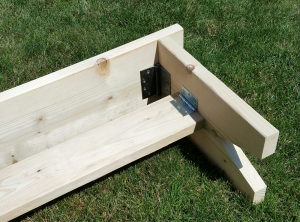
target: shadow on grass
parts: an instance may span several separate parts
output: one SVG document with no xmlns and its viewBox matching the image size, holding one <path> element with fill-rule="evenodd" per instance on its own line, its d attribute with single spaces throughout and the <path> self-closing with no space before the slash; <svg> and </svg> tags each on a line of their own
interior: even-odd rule
<svg viewBox="0 0 300 222">
<path fill-rule="evenodd" d="M 110 177 L 125 171 L 131 167 L 151 158 L 156 155 L 174 147 L 178 148 L 183 158 L 188 161 L 194 164 L 199 170 L 203 174 L 210 180 L 213 181 L 220 179 L 227 180 L 226 174 L 212 163 L 190 140 L 186 137 L 171 144 L 157 151 L 137 160 L 118 169 L 106 175 L 87 184 L 82 186 L 59 197 L 49 202 L 26 213 L 10 221 L 13 222 L 24 220 L 28 217 L 32 217 L 37 212 L 51 206 L 64 199 L 78 193 L 95 185 L 105 180 Z"/>
</svg>

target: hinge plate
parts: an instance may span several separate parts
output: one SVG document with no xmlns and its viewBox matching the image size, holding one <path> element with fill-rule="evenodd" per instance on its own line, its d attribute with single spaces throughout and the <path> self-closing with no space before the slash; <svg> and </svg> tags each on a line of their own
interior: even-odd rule
<svg viewBox="0 0 300 222">
<path fill-rule="evenodd" d="M 163 97 L 167 96 L 171 94 L 171 76 L 169 72 L 162 67 L 161 68 L 160 72 L 161 80 L 161 93 L 162 97 Z"/>
<path fill-rule="evenodd" d="M 197 98 L 192 95 L 183 85 L 182 87 L 182 91 L 178 98 L 175 99 L 170 103 L 184 116 L 188 115 L 197 111 Z"/>
<path fill-rule="evenodd" d="M 188 101 L 196 110 L 197 107 L 197 102 L 198 102 L 196 97 L 194 97 L 183 85 L 182 87 L 182 91 L 181 93 Z"/>
<path fill-rule="evenodd" d="M 142 98 L 145 99 L 149 97 L 154 95 L 158 95 L 164 97 L 171 94 L 171 75 L 158 63 L 154 66 L 140 71 L 141 83 L 142 94 Z"/>
</svg>

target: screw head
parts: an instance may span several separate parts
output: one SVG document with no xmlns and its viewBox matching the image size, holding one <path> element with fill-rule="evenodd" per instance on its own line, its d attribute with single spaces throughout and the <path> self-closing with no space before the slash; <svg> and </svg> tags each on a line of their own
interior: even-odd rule
<svg viewBox="0 0 300 222">
<path fill-rule="evenodd" d="M 147 80 L 143 79 L 143 83 L 146 83 L 146 81 Z"/>
<path fill-rule="evenodd" d="M 147 74 L 150 74 L 150 70 L 147 70 Z"/>
<path fill-rule="evenodd" d="M 178 106 L 178 110 L 179 109 L 182 107 Z"/>
<path fill-rule="evenodd" d="M 145 90 L 146 90 L 146 87 L 142 88 Z"/>
<path fill-rule="evenodd" d="M 150 91 L 149 93 L 148 91 L 148 95 L 151 95 Z"/>
</svg>

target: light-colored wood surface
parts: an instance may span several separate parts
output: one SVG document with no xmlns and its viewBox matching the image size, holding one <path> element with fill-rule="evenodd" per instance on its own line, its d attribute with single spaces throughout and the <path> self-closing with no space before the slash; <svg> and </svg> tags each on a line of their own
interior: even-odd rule
<svg viewBox="0 0 300 222">
<path fill-rule="evenodd" d="M 183 28 L 178 25 L 174 25 L 122 46 L 53 73 L 11 89 L 0 94 L 0 169 L 20 161 L 49 148 L 59 144 L 139 108 L 147 105 L 147 100 L 142 100 L 140 85 L 140 71 L 154 64 L 158 59 L 156 50 L 158 39 L 167 36 L 173 39 L 178 45 L 183 46 Z"/>
<path fill-rule="evenodd" d="M 179 139 L 191 134 L 198 128 L 197 123 L 203 126 L 204 119 L 199 113 L 193 114 L 193 117 L 188 115 L 184 117 L 176 110 L 170 102 L 173 98 L 170 95 L 145 107 L 139 109 L 97 128 L 73 138 L 63 143 L 32 156 L 24 160 L 0 170 L 0 221 L 6 221 L 22 214 L 74 189 L 100 177 L 137 159 L 147 155 Z"/>
<path fill-rule="evenodd" d="M 227 174 L 234 187 L 239 190 L 255 204 L 260 202 L 264 200 L 266 190 L 267 186 L 266 185 L 250 162 L 241 149 L 237 146 L 225 140 L 218 137 L 214 132 L 207 129 L 203 129 L 198 131 L 191 135 L 191 138 L 194 142 L 200 149 L 204 153 Z"/>
<path fill-rule="evenodd" d="M 198 100 L 198 110 L 203 115 L 210 127 L 214 129 L 219 137 L 223 138 L 233 143 L 247 151 L 262 159 L 270 155 L 275 152 L 279 131 L 253 109 L 244 101 L 233 92 L 222 82 L 214 75 L 211 73 L 186 51 L 169 37 L 164 37 L 158 41 L 158 55 L 160 64 L 171 74 L 172 92 L 180 92 L 183 84 Z"/>
<path fill-rule="evenodd" d="M 38 79 L 4 92 L 0 93 L 0 182 L 0 221 L 11 219 L 110 172 L 185 136 L 192 134 L 191 137 L 198 147 L 226 172 L 236 188 L 240 190 L 255 203 L 263 201 L 266 190 L 266 186 L 240 148 L 244 149 L 261 158 L 271 155 L 275 150 L 279 132 L 270 124 L 183 49 L 183 29 L 178 24 L 158 32 Z M 147 106 L 150 101 L 142 100 L 139 71 L 153 65 L 157 60 L 171 73 L 172 92 L 180 92 L 182 84 L 198 98 L 198 109 L 205 118 L 211 130 L 205 129 L 192 133 L 203 127 L 203 117 L 197 113 L 190 116 L 182 117 L 169 102 L 170 96 Z"/>
</svg>

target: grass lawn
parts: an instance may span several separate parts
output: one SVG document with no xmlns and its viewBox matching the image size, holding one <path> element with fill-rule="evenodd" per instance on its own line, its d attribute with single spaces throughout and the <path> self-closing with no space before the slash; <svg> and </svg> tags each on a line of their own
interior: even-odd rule
<svg viewBox="0 0 300 222">
<path fill-rule="evenodd" d="M 247 153 L 248 157 L 268 186 L 265 201 L 258 205 L 253 205 L 234 189 L 224 173 L 216 167 L 187 139 L 183 139 L 155 153 L 57 199 L 16 219 L 18 221 L 154 221 L 180 220 L 217 221 L 300 221 L 300 55 L 300 0 L 265 1 L 229 0 L 178 1 L 142 1 L 50 0 L 1 0 L 0 5 L 0 91 L 6 90 L 96 55 L 176 23 L 181 25 L 185 32 L 185 49 L 270 122 L 281 132 L 276 153 L 262 161 Z"/>
</svg>

